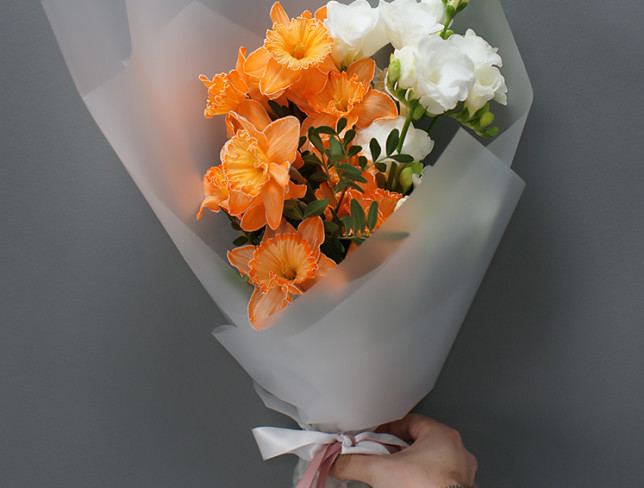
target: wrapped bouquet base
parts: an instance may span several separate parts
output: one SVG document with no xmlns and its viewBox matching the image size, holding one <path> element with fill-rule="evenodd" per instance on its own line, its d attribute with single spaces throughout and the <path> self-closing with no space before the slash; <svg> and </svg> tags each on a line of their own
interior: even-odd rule
<svg viewBox="0 0 644 488">
<path fill-rule="evenodd" d="M 238 46 L 260 46 L 266 24 L 266 16 L 272 1 L 253 2 L 254 18 L 239 1 L 139 0 L 44 0 L 44 5 L 72 76 L 87 107 L 183 256 L 230 324 L 218 326 L 212 333 L 249 374 L 266 406 L 290 416 L 306 431 L 355 434 L 403 417 L 431 390 L 523 190 L 524 184 L 510 167 L 533 98 L 530 83 L 498 0 L 476 0 L 457 18 L 454 30 L 461 24 L 469 26 L 499 49 L 509 90 L 508 106 L 496 111 L 500 134 L 487 146 L 461 128 L 408 199 L 360 248 L 289 306 L 265 319 L 271 327 L 260 332 L 251 328 L 247 311 L 251 288 L 226 261 L 226 249 L 234 234 L 224 214 L 210 215 L 198 223 L 194 219 L 201 202 L 202 175 L 213 162 L 226 138 L 225 130 L 216 130 L 202 117 L 204 94 L 198 74 L 227 71 L 234 63 Z M 287 10 L 317 9 L 320 5 L 309 1 L 284 3 Z M 285 439 L 282 452 L 298 450 Z M 303 458 L 311 460 L 322 449 L 318 447 Z"/>
</svg>

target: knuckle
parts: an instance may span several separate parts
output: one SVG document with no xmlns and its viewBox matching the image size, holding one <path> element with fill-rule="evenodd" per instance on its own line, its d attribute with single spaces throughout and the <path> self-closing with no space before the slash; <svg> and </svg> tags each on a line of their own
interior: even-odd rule
<svg viewBox="0 0 644 488">
<path fill-rule="evenodd" d="M 449 429 L 447 433 L 449 440 L 456 445 L 461 445 L 462 443 L 462 439 L 461 435 L 457 430 L 450 428 Z"/>
<path fill-rule="evenodd" d="M 471 466 L 473 471 L 476 472 L 478 468 L 478 461 L 476 457 L 471 453 L 469 453 L 469 460 L 470 466 Z"/>
</svg>

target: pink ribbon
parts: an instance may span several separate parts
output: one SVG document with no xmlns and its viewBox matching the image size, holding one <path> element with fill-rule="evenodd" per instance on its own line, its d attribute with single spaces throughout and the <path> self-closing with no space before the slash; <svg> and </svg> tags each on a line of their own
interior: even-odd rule
<svg viewBox="0 0 644 488">
<path fill-rule="evenodd" d="M 335 442 L 328 444 L 317 453 L 311 461 L 296 488 L 312 488 L 316 474 L 319 472 L 316 488 L 323 488 L 329 475 L 330 470 L 333 464 L 340 455 L 343 447 L 343 442 L 336 440 Z M 360 440 L 360 442 L 365 441 L 374 442 L 385 446 L 390 453 L 399 450 L 400 446 L 390 445 L 375 439 L 367 439 Z M 351 440 L 352 443 L 350 447 L 355 447 L 358 443 L 355 437 L 346 433 L 343 438 Z"/>
</svg>

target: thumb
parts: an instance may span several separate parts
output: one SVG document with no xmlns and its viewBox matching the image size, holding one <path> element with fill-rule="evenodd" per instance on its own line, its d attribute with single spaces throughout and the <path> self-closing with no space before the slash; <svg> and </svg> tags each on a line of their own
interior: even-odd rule
<svg viewBox="0 0 644 488">
<path fill-rule="evenodd" d="M 339 479 L 348 480 L 359 481 L 367 484 L 371 484 L 372 479 L 373 461 L 380 456 L 373 455 L 353 454 L 348 455 L 342 455 L 337 458 L 330 471 L 331 476 Z"/>
</svg>

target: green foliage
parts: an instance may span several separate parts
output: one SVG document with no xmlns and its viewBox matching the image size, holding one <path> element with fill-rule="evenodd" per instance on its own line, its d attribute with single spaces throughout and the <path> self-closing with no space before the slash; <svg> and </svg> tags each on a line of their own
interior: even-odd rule
<svg viewBox="0 0 644 488">
<path fill-rule="evenodd" d="M 324 199 L 320 200 L 314 200 L 310 203 L 307 206 L 303 213 L 303 219 L 311 217 L 315 217 L 323 214 L 325 210 L 329 203 L 329 199 Z"/>
<path fill-rule="evenodd" d="M 451 116 L 473 131 L 478 135 L 484 137 L 492 137 L 498 134 L 499 128 L 491 125 L 495 119 L 494 115 L 490 110 L 490 104 L 486 103 L 482 108 L 472 115 L 464 104 L 448 112 L 447 115 Z"/>
<path fill-rule="evenodd" d="M 233 245 L 237 247 L 247 244 L 248 244 L 249 240 L 248 237 L 241 235 L 243 236 L 240 236 L 234 240 L 233 241 Z"/>
<path fill-rule="evenodd" d="M 370 206 L 367 217 L 367 225 L 370 232 L 374 230 L 377 222 L 378 212 L 378 202 L 373 201 Z"/>
<path fill-rule="evenodd" d="M 295 116 L 301 121 L 305 120 L 307 115 L 299 109 L 299 107 L 293 102 L 291 100 L 287 106 L 282 106 L 273 100 L 268 100 L 268 104 L 271 112 L 269 115 L 272 115 L 272 120 L 274 120 L 285 117 L 290 116 Z"/>
<path fill-rule="evenodd" d="M 400 134 L 398 129 L 394 129 L 389 135 L 386 142 L 386 154 L 388 157 L 392 155 L 396 149 L 399 143 L 400 138 Z"/>
<path fill-rule="evenodd" d="M 372 161 L 374 162 L 378 161 L 378 159 L 381 153 L 381 149 L 380 145 L 376 139 L 372 138 L 370 142 L 370 150 L 372 157 Z"/>
</svg>

